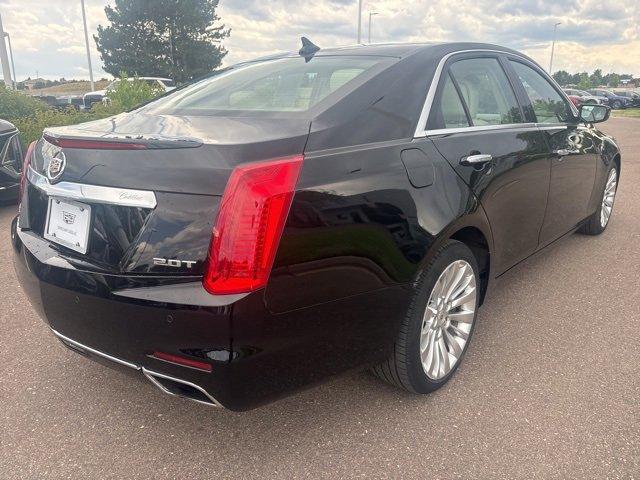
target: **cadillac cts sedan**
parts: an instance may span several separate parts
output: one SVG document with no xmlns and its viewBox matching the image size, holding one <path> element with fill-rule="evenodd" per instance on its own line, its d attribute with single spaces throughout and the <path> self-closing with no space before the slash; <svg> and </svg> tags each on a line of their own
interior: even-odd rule
<svg viewBox="0 0 640 480">
<path fill-rule="evenodd" d="M 62 344 L 82 355 L 136 372 L 167 393 L 234 410 L 253 408 L 347 370 L 369 367 L 383 379 L 412 393 L 425 394 L 445 385 L 460 365 L 473 333 L 477 313 L 492 279 L 576 229 L 587 235 L 602 234 L 611 218 L 622 159 L 614 140 L 593 127 L 608 118 L 610 108 L 600 105 L 573 106 L 555 82 L 532 60 L 512 50 L 487 44 L 454 43 L 363 46 L 333 49 L 303 48 L 299 54 L 284 54 L 241 64 L 179 89 L 132 112 L 78 126 L 51 128 L 30 147 L 25 161 L 20 213 L 11 226 L 15 265 L 19 280 L 33 305 Z"/>
</svg>

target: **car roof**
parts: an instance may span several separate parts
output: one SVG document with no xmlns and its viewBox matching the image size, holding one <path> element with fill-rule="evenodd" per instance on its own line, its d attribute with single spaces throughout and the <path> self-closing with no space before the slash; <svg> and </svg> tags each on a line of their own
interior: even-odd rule
<svg viewBox="0 0 640 480">
<path fill-rule="evenodd" d="M 5 120 L 0 119 L 0 134 L 4 134 L 8 132 L 16 131 L 16 127 L 11 123 Z"/>
<path fill-rule="evenodd" d="M 519 52 L 502 46 L 492 44 L 465 42 L 424 42 L 422 43 L 384 43 L 364 45 L 355 45 L 336 47 L 322 48 L 314 55 L 315 57 L 332 56 L 382 56 L 395 57 L 401 59 L 419 53 L 427 54 L 432 53 L 434 57 L 442 56 L 456 51 L 467 50 L 494 50 L 526 57 Z M 282 58 L 299 56 L 298 51 L 282 52 L 246 61 L 239 64 L 271 60 Z"/>
</svg>

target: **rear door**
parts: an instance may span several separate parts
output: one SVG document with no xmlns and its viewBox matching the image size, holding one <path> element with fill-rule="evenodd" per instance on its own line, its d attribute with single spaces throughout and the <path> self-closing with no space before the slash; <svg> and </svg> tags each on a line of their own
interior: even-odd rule
<svg viewBox="0 0 640 480">
<path fill-rule="evenodd" d="M 550 168 L 546 145 L 541 133 L 533 123 L 527 123 L 505 70 L 505 58 L 500 54 L 478 53 L 456 55 L 447 62 L 442 74 L 428 121 L 426 134 L 431 138 L 436 147 L 479 198 L 490 222 L 496 253 L 492 261 L 497 273 L 501 273 L 535 251 L 538 245 L 538 234 L 543 221 L 549 184 Z"/>
<path fill-rule="evenodd" d="M 598 153 L 588 127 L 579 122 L 569 102 L 535 65 L 520 59 L 511 59 L 510 65 L 523 86 L 528 103 L 525 114 L 532 115 L 543 133 L 548 146 L 551 174 L 549 193 L 544 222 L 540 234 L 540 245 L 544 246 L 570 231 L 592 212 L 588 211 L 589 204 L 595 180 Z"/>
</svg>

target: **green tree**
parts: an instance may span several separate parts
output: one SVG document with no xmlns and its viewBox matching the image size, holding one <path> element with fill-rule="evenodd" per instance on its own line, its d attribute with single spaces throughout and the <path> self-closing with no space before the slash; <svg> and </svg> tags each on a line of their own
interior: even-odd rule
<svg viewBox="0 0 640 480">
<path fill-rule="evenodd" d="M 558 82 L 558 84 L 562 86 L 567 85 L 571 83 L 572 77 L 569 73 L 563 70 L 559 70 L 561 71 L 558 71 L 553 74 L 553 78 Z"/>
<path fill-rule="evenodd" d="M 602 69 L 597 69 L 591 74 L 590 79 L 592 85 L 597 87 L 602 85 L 603 83 Z"/>
<path fill-rule="evenodd" d="M 578 81 L 577 86 L 578 88 L 583 90 L 590 89 L 592 86 L 591 80 L 589 76 L 586 72 L 580 74 L 579 83 Z"/>
<path fill-rule="evenodd" d="M 106 71 L 117 77 L 122 70 L 142 76 L 159 76 L 172 78 L 180 83 L 215 70 L 220 64 L 227 51 L 222 45 L 222 40 L 230 35 L 230 30 L 219 24 L 220 19 L 216 14 L 218 0 L 115 0 L 114 6 L 107 6 L 104 11 L 111 25 L 98 27 L 98 34 L 94 37 Z"/>
<path fill-rule="evenodd" d="M 611 74 L 610 74 L 608 79 L 607 84 L 608 85 L 615 88 L 619 86 L 620 82 L 620 75 L 616 74 L 617 73 L 613 73 Z"/>
</svg>

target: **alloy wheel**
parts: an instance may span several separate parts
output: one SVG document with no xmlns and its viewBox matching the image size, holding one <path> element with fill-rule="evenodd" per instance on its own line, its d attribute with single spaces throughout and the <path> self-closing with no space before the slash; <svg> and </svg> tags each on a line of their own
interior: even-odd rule
<svg viewBox="0 0 640 480">
<path fill-rule="evenodd" d="M 457 260 L 449 265 L 438 278 L 431 292 L 423 318 L 420 340 L 420 353 L 423 370 L 430 379 L 439 380 L 445 377 L 455 366 L 462 356 L 471 332 L 475 318 L 477 287 L 476 277 L 473 269 L 469 263 L 463 260 Z"/>
<path fill-rule="evenodd" d="M 614 167 L 610 172 L 605 186 L 602 203 L 600 214 L 600 220 L 602 228 L 606 227 L 610 219 L 614 203 L 617 186 L 617 172 Z"/>
</svg>

